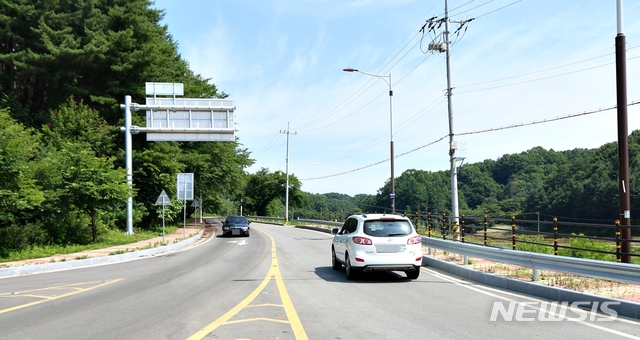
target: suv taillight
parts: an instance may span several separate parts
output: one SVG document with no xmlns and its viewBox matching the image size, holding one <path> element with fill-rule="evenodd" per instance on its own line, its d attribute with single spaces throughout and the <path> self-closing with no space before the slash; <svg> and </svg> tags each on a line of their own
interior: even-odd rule
<svg viewBox="0 0 640 340">
<path fill-rule="evenodd" d="M 356 244 L 367 245 L 371 245 L 373 244 L 371 239 L 363 237 L 355 236 L 352 239 L 352 241 Z"/>
<path fill-rule="evenodd" d="M 419 244 L 421 243 L 421 236 L 415 236 L 408 239 L 407 242 L 408 245 Z"/>
</svg>

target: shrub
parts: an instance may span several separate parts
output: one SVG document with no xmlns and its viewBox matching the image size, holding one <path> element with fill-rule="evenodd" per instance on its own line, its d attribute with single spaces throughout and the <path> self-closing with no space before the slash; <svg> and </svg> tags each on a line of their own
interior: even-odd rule
<svg viewBox="0 0 640 340">
<path fill-rule="evenodd" d="M 609 244 L 604 241 L 600 241 L 594 238 L 585 238 L 583 233 L 571 238 L 569 246 L 573 248 L 580 248 L 578 249 L 571 249 L 563 248 L 559 249 L 559 255 L 572 257 L 608 261 L 615 261 L 616 257 L 615 254 L 608 254 L 603 252 L 615 253 L 615 245 Z M 573 237 L 577 234 L 572 233 Z"/>
</svg>

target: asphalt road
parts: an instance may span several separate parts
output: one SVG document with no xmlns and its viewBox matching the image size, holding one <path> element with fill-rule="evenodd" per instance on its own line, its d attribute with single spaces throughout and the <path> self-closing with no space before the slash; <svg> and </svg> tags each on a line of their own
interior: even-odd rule
<svg viewBox="0 0 640 340">
<path fill-rule="evenodd" d="M 330 254 L 331 238 L 329 234 L 294 228 L 253 223 L 251 237 L 226 238 L 216 237 L 189 250 L 117 264 L 0 279 L 0 339 L 335 339 L 457 339 L 461 338 L 486 339 L 574 338 L 585 339 L 640 338 L 640 324 L 634 320 L 592 321 L 589 315 L 582 321 L 544 322 L 535 317 L 537 311 L 529 307 L 527 314 L 534 321 L 490 321 L 494 303 L 531 302 L 535 308 L 545 302 L 538 299 L 501 291 L 456 279 L 424 267 L 419 279 L 410 282 L 402 273 L 381 273 L 367 276 L 355 281 L 346 280 L 344 272 L 331 269 Z M 581 314 L 568 312 L 569 317 L 579 318 Z"/>
</svg>

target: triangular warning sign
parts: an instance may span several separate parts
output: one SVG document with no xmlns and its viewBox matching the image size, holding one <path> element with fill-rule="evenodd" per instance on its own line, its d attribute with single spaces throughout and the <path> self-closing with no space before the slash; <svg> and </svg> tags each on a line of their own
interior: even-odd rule
<svg viewBox="0 0 640 340">
<path fill-rule="evenodd" d="M 168 196 L 164 190 L 163 189 L 160 195 L 157 200 L 156 199 L 155 205 L 172 205 L 172 204 Z"/>
</svg>

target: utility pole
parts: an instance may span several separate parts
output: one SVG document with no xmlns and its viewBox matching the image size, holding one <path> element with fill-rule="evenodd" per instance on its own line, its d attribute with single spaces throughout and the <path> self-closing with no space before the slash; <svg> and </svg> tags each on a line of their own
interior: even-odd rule
<svg viewBox="0 0 640 340">
<path fill-rule="evenodd" d="M 285 224 L 288 222 L 289 200 L 289 137 L 291 133 L 289 129 L 289 122 L 288 122 L 286 131 L 281 130 L 280 133 L 286 134 L 287 136 L 286 149 L 286 179 L 285 202 L 285 216 L 284 220 Z M 293 132 L 294 136 L 298 132 Z"/>
<path fill-rule="evenodd" d="M 628 148 L 627 98 L 626 79 L 626 47 L 625 36 L 623 32 L 623 7 L 622 0 L 617 0 L 617 35 L 615 39 L 616 61 L 617 114 L 618 144 L 619 192 L 619 201 L 620 219 L 622 244 L 621 249 L 622 254 L 621 261 L 625 263 L 631 263 L 631 254 L 630 205 L 629 161 Z"/>
<path fill-rule="evenodd" d="M 447 85 L 447 90 L 449 125 L 449 136 L 450 146 L 449 150 L 450 162 L 451 184 L 452 219 L 452 228 L 457 229 L 459 218 L 458 192 L 457 179 L 457 170 L 455 152 L 457 148 L 457 143 L 454 139 L 453 120 L 452 93 L 453 89 L 451 82 L 451 64 L 450 49 L 451 49 L 449 20 L 448 11 L 448 1 L 445 0 L 445 29 L 444 36 L 446 47 L 446 51 Z M 455 239 L 459 241 L 459 234 L 455 234 Z"/>
<path fill-rule="evenodd" d="M 423 32 L 428 25 L 428 30 L 432 31 L 439 27 L 444 22 L 445 28 L 443 36 L 444 42 L 438 42 L 432 41 L 429 45 L 429 50 L 437 52 L 446 52 L 447 85 L 446 94 L 448 101 L 449 135 L 449 151 L 450 163 L 451 185 L 451 202 L 452 208 L 451 217 L 452 231 L 456 240 L 460 240 L 460 235 L 458 232 L 459 215 L 458 192 L 457 176 L 458 166 L 458 161 L 462 162 L 464 157 L 456 157 L 457 143 L 454 139 L 453 118 L 452 93 L 453 89 L 451 71 L 451 41 L 450 22 L 457 23 L 461 25 L 455 32 L 459 32 L 465 24 L 473 20 L 471 19 L 460 21 L 451 21 L 449 17 L 448 5 L 448 1 L 445 0 L 445 15 L 443 19 L 438 19 L 434 18 L 428 19 L 426 24 L 421 29 Z"/>
</svg>

